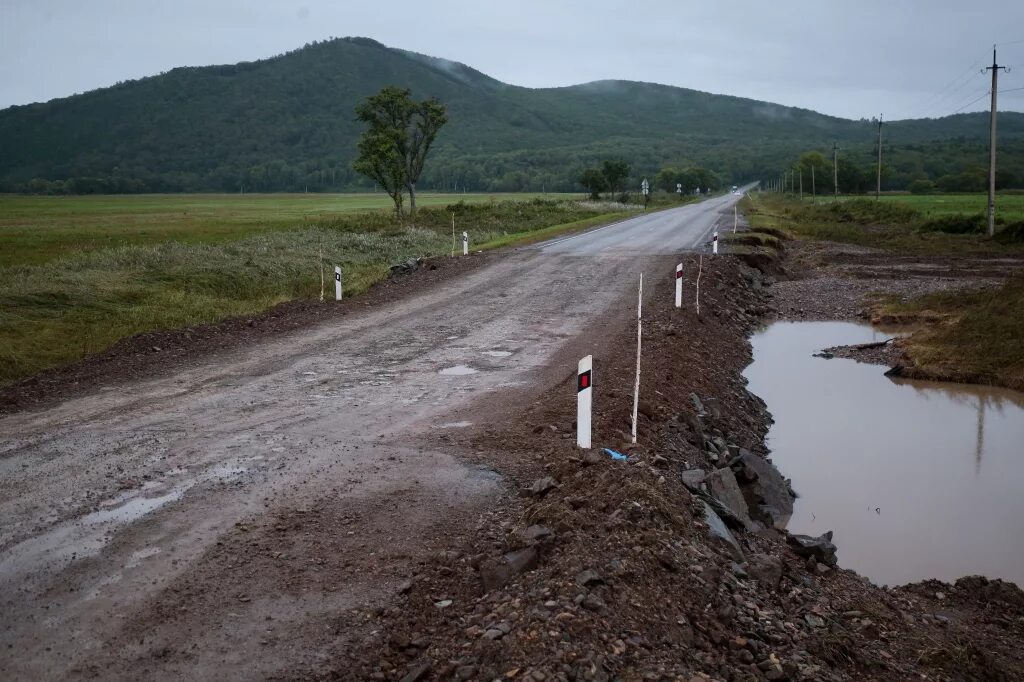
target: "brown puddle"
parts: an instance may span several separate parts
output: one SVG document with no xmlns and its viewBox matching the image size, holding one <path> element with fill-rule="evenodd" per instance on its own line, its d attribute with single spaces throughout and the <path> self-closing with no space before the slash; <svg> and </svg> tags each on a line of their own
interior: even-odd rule
<svg viewBox="0 0 1024 682">
<path fill-rule="evenodd" d="M 767 438 L 774 462 L 800 495 L 788 527 L 791 532 L 815 535 L 834 529 L 840 565 L 863 574 L 875 583 L 894 585 L 931 578 L 950 581 L 965 575 L 978 574 L 1024 584 L 1024 394 L 998 388 L 886 379 L 883 367 L 838 358 L 825 360 L 811 355 L 827 347 L 881 340 L 890 337 L 867 326 L 840 322 L 778 322 L 752 337 L 754 362 L 745 371 L 751 391 L 764 399 L 775 420 Z"/>
</svg>

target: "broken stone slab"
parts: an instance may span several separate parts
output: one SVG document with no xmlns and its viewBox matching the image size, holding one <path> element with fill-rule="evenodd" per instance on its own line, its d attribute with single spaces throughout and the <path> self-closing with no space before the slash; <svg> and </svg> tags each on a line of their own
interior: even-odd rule
<svg viewBox="0 0 1024 682">
<path fill-rule="evenodd" d="M 581 586 L 585 587 L 589 587 L 593 585 L 603 583 L 604 581 L 598 572 L 592 569 L 587 569 L 580 572 L 576 577 L 576 583 Z"/>
<path fill-rule="evenodd" d="M 742 550 L 738 542 L 722 520 L 718 515 L 706 501 L 704 501 L 704 508 L 705 518 L 713 537 L 724 543 L 737 563 L 743 563 L 746 559 Z"/>
<path fill-rule="evenodd" d="M 772 589 L 776 589 L 780 583 L 783 572 L 783 565 L 780 559 L 771 555 L 765 554 L 754 554 L 750 558 L 746 567 L 746 571 L 758 581 Z"/>
<path fill-rule="evenodd" d="M 687 488 L 694 491 L 700 490 L 701 485 L 704 483 L 706 475 L 704 469 L 693 469 L 691 470 L 686 470 L 682 472 L 682 481 Z"/>
<path fill-rule="evenodd" d="M 789 486 L 776 467 L 766 459 L 745 449 L 740 449 L 739 455 L 733 462 L 732 471 L 740 470 L 740 479 L 745 482 L 741 487 L 751 518 L 780 529 L 785 527 L 793 513 L 793 498 L 789 492 Z"/>
<path fill-rule="evenodd" d="M 804 535 L 792 534 L 787 537 L 787 543 L 791 545 L 798 556 L 805 557 L 812 557 L 819 563 L 823 563 L 829 566 L 835 566 L 837 562 L 836 554 L 837 548 L 832 542 L 833 532 L 829 531 L 818 537 Z"/>
<path fill-rule="evenodd" d="M 690 393 L 690 398 L 699 416 L 705 413 L 704 405 L 699 397 L 696 393 Z"/>
<path fill-rule="evenodd" d="M 525 493 L 529 496 L 538 497 L 542 497 L 551 490 L 558 487 L 557 481 L 548 475 L 535 481 L 529 488 L 525 489 Z"/>
<path fill-rule="evenodd" d="M 523 538 L 528 542 L 532 542 L 541 541 L 552 536 L 552 532 L 551 529 L 545 526 L 534 524 L 522 531 Z"/>
<path fill-rule="evenodd" d="M 708 489 L 710 495 L 722 503 L 741 524 L 745 530 L 750 531 L 755 529 L 749 514 L 746 501 L 740 489 L 732 470 L 728 468 L 722 468 L 707 474 L 704 482 Z"/>
<path fill-rule="evenodd" d="M 485 561 L 480 566 L 479 571 L 484 592 L 499 588 L 506 584 L 516 576 L 538 566 L 539 556 L 535 547 L 531 546 L 522 549 L 507 553 L 498 560 Z"/>
</svg>

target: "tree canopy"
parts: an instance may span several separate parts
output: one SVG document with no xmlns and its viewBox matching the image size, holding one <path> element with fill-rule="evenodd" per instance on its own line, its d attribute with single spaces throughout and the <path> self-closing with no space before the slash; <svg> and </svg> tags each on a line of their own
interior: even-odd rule
<svg viewBox="0 0 1024 682">
<path fill-rule="evenodd" d="M 357 119 L 369 126 L 362 134 L 358 143 L 358 155 L 352 166 L 355 170 L 371 179 L 386 191 L 395 203 L 396 214 L 403 215 L 404 193 L 408 191 L 410 199 L 410 214 L 415 215 L 415 198 L 416 186 L 422 173 L 428 152 L 442 126 L 447 122 L 446 108 L 437 99 L 414 100 L 409 89 L 388 86 L 356 106 Z"/>
</svg>

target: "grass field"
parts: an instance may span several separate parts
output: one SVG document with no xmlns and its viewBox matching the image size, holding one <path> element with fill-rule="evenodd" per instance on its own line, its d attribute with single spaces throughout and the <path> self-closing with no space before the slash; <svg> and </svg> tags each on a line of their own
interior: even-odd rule
<svg viewBox="0 0 1024 682">
<path fill-rule="evenodd" d="M 4 259 L 0 266 L 0 384 L 95 353 L 128 336 L 157 329 L 178 328 L 238 315 L 251 315 L 288 300 L 319 297 L 321 264 L 330 276 L 335 264 L 343 266 L 346 295 L 357 295 L 388 274 L 389 266 L 413 257 L 449 254 L 453 248 L 450 206 L 456 216 L 456 232 L 468 231 L 472 250 L 529 242 L 621 219 L 636 210 L 617 204 L 543 199 L 519 194 L 501 202 L 485 195 L 428 197 L 413 226 L 397 223 L 390 209 L 366 210 L 384 204 L 379 197 L 313 197 L 284 195 L 233 197 L 95 197 L 57 198 L 5 197 L 0 200 L 20 211 L 21 218 L 4 215 L 0 238 Z"/>
<path fill-rule="evenodd" d="M 130 195 L 62 196 L 36 196 L 0 195 L 0 266 L 43 263 L 63 255 L 120 246 L 154 244 L 173 240 L 183 243 L 221 243 L 269 231 L 299 229 L 330 221 L 338 216 L 375 210 L 386 211 L 393 205 L 386 194 L 368 194 Z M 582 195 L 530 194 L 423 194 L 418 196 L 418 207 L 443 206 L 457 202 L 480 203 L 508 200 L 525 201 L 540 197 L 555 199 Z"/>
<path fill-rule="evenodd" d="M 911 324 L 925 319 L 930 322 L 910 338 L 906 349 L 915 365 L 934 377 L 977 383 L 997 384 L 1024 391 L 1024 273 L 1007 280 L 1002 286 L 967 292 L 939 292 L 908 301 L 891 302 L 883 310 L 889 317 Z"/>
<path fill-rule="evenodd" d="M 887 196 L 877 203 L 873 198 L 849 197 L 837 202 L 819 199 L 813 206 L 808 199 L 801 203 L 798 199 L 770 194 L 755 194 L 744 200 L 744 208 L 753 227 L 782 229 L 804 238 L 829 240 L 923 255 L 982 253 L 1005 251 L 1021 252 L 1024 242 L 1005 244 L 979 233 L 952 233 L 936 228 L 935 224 L 948 218 L 959 224 L 960 217 L 979 228 L 984 225 L 984 217 L 980 211 L 964 212 L 964 209 L 987 205 L 986 195 L 934 195 L 918 197 L 911 195 Z M 1018 223 L 1024 220 L 1024 195 L 1006 195 L 1000 197 L 998 218 L 1004 223 Z"/>
<path fill-rule="evenodd" d="M 880 199 L 882 203 L 907 206 L 917 211 L 924 217 L 933 217 L 962 214 L 987 214 L 988 196 L 982 192 L 972 194 L 939 194 L 921 195 L 897 194 L 881 195 Z M 997 194 L 997 216 L 1009 222 L 1024 220 L 1024 194 L 1015 193 L 1011 194 Z M 839 202 L 869 200 L 874 201 L 873 195 L 865 196 L 839 196 Z M 819 196 L 816 200 L 816 205 L 826 205 L 832 203 L 832 196 Z M 809 205 L 812 199 L 805 194 L 803 203 Z"/>
</svg>

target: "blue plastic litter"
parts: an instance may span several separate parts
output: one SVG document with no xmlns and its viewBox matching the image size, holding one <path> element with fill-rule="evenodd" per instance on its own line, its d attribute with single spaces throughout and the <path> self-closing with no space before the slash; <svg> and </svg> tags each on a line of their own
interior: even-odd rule
<svg viewBox="0 0 1024 682">
<path fill-rule="evenodd" d="M 604 451 L 611 456 L 613 460 L 627 460 L 627 456 L 608 448 L 604 448 Z"/>
</svg>

